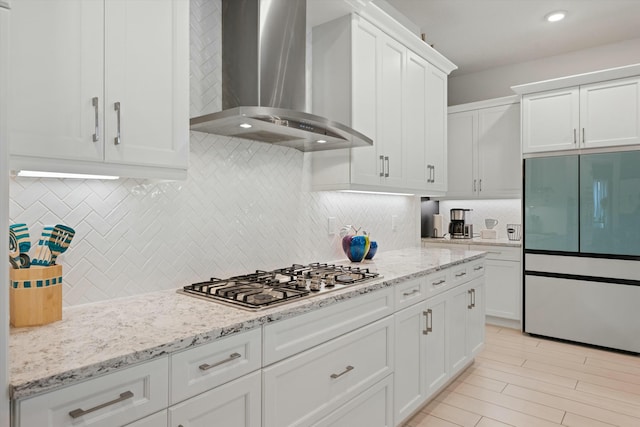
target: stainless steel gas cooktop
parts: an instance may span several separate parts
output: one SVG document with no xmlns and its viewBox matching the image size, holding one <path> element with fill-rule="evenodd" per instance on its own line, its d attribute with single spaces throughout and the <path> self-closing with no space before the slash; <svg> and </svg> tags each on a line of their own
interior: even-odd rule
<svg viewBox="0 0 640 427">
<path fill-rule="evenodd" d="M 251 310 L 258 310 L 317 295 L 371 280 L 380 277 L 378 273 L 370 272 L 368 268 L 331 264 L 312 263 L 308 265 L 295 264 L 289 267 L 268 271 L 259 270 L 251 274 L 236 276 L 225 279 L 212 278 L 208 281 L 191 284 L 184 287 L 177 292 L 229 304 Z"/>
</svg>

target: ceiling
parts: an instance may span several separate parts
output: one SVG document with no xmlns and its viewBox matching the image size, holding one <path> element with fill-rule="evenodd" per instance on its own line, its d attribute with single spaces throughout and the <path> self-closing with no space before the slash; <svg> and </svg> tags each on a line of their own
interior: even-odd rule
<svg viewBox="0 0 640 427">
<path fill-rule="evenodd" d="M 640 37 L 640 0 L 385 0 L 392 6 L 416 24 L 426 36 L 426 41 L 459 67 L 452 75 L 458 76 L 496 67 L 528 61 Z M 565 20 L 555 23 L 546 22 L 544 16 L 553 10 L 564 10 L 568 12 Z"/>
</svg>

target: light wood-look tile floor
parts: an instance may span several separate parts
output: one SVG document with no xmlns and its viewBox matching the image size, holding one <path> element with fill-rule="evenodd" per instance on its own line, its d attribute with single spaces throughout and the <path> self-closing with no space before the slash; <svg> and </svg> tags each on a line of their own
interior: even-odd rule
<svg viewBox="0 0 640 427">
<path fill-rule="evenodd" d="M 640 427 L 640 357 L 636 356 L 527 336 L 513 329 L 487 326 L 485 347 L 472 366 L 463 373 L 460 377 L 409 421 L 404 425 L 408 427 L 452 427 L 456 426 L 495 427 L 511 426 L 522 427 L 569 426 L 582 427 L 625 426 Z"/>
</svg>

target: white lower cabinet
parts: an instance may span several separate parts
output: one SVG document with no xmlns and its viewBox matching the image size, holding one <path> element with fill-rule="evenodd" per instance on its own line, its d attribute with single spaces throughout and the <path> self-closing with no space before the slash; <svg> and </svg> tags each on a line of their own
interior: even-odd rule
<svg viewBox="0 0 640 427">
<path fill-rule="evenodd" d="M 393 372 L 393 318 L 389 316 L 380 320 L 263 369 L 263 427 L 280 427 L 298 425 L 311 425 L 334 411 L 344 402 L 355 397 L 367 388 Z"/>
<path fill-rule="evenodd" d="M 399 425 L 441 390 L 454 377 L 467 366 L 482 348 L 484 341 L 484 264 L 481 260 L 452 268 L 447 270 L 446 282 L 441 285 L 447 290 L 395 313 L 394 317 L 395 325 L 394 414 L 395 425 Z M 428 278 L 424 283 L 425 287 L 430 288 L 432 279 Z"/>
<path fill-rule="evenodd" d="M 227 427 L 344 426 L 390 427 L 399 425 L 429 400 L 469 364 L 484 343 L 484 260 L 480 259 L 443 269 L 334 304 L 218 340 L 54 391 L 14 402 L 13 427 L 62 427 L 66 426 L 135 427 Z"/>
<path fill-rule="evenodd" d="M 416 304 L 395 314 L 395 327 L 396 331 L 395 352 L 396 368 L 394 372 L 394 416 L 397 421 L 405 419 L 421 406 L 436 391 L 449 379 L 449 364 L 447 358 L 446 316 L 448 303 L 448 292 L 421 303 Z"/>
<path fill-rule="evenodd" d="M 485 281 L 485 294 L 486 322 L 492 324 L 520 329 L 521 325 L 522 314 L 522 277 L 521 248 L 504 246 L 472 244 L 466 245 L 454 243 L 434 243 L 422 241 L 422 247 L 440 247 L 482 251 L 486 252 L 484 277 Z"/>
<path fill-rule="evenodd" d="M 481 351 L 484 341 L 484 278 L 473 280 L 466 284 L 455 289 L 452 293 L 449 318 L 450 326 L 449 331 L 451 372 L 458 372 L 468 364 L 475 355 Z"/>
<path fill-rule="evenodd" d="M 208 391 L 169 408 L 169 427 L 201 427 L 210 426 L 261 427 L 261 383 L 260 372 L 258 371 Z"/>
</svg>

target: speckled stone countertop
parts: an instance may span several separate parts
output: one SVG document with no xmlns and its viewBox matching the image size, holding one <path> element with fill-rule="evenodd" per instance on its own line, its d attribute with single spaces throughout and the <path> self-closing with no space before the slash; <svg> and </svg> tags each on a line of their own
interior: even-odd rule
<svg viewBox="0 0 640 427">
<path fill-rule="evenodd" d="M 253 312 L 179 294 L 174 290 L 154 292 L 141 295 L 64 308 L 62 320 L 45 326 L 26 328 L 11 328 L 9 341 L 11 394 L 13 399 L 21 399 L 43 392 L 52 390 L 174 352 L 214 341 L 225 336 L 259 327 L 267 323 L 291 317 L 409 279 L 484 256 L 485 252 L 452 249 L 422 248 L 417 247 L 378 253 L 375 259 L 362 264 L 381 274 L 383 278 L 265 310 Z M 336 263 L 349 264 L 349 260 L 340 260 Z"/>
<path fill-rule="evenodd" d="M 521 241 L 512 241 L 504 238 L 500 239 L 484 239 L 477 237 L 470 239 L 460 239 L 438 238 L 424 238 L 420 239 L 424 242 L 431 243 L 460 244 L 463 245 L 477 245 L 496 246 L 517 247 L 521 247 L 522 243 Z"/>
</svg>

